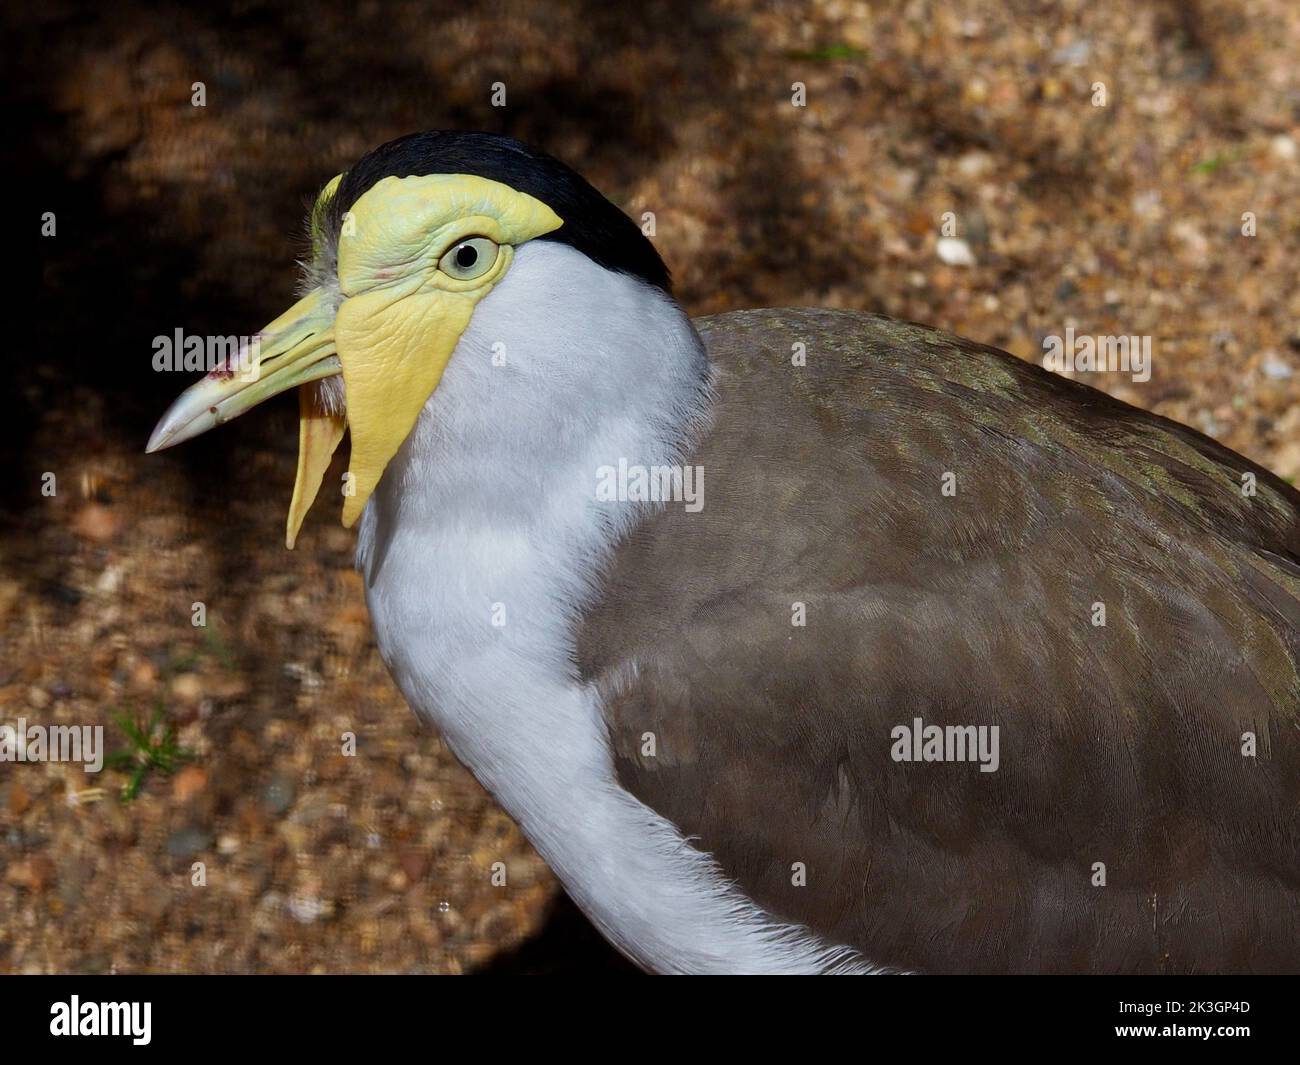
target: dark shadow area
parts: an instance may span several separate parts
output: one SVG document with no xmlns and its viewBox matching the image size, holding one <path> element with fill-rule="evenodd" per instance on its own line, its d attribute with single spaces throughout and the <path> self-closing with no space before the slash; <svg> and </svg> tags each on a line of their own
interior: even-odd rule
<svg viewBox="0 0 1300 1065">
<path fill-rule="evenodd" d="M 869 264 L 816 212 L 816 180 L 801 164 L 780 121 L 755 129 L 744 98 L 736 98 L 731 65 L 756 47 L 749 28 L 705 4 L 663 0 L 627 8 L 592 3 L 552 9 L 490 5 L 468 22 L 462 5 L 440 2 L 406 10 L 407 23 L 388 11 L 329 1 L 307 8 L 251 3 L 234 9 L 129 3 L 112 7 L 58 3 L 22 18 L 10 11 L 7 33 L 15 48 L 4 77 L 24 148 L 16 161 L 40 212 L 54 212 L 59 232 L 35 245 L 41 276 L 30 313 L 40 324 L 10 368 L 27 404 L 0 428 L 0 450 L 24 472 L 39 464 L 30 449 L 40 412 L 74 401 L 75 386 L 102 398 L 102 433 L 143 444 L 155 419 L 192 375 L 152 370 L 153 337 L 172 334 L 249 334 L 288 304 L 296 281 L 294 257 L 303 253 L 303 210 L 322 183 L 369 147 L 412 129 L 484 128 L 536 143 L 574 163 L 615 201 L 675 143 L 675 130 L 705 108 L 724 117 L 715 138 L 736 153 L 726 180 L 726 208 L 759 251 L 758 266 L 797 260 L 815 285 L 845 279 Z M 244 448 L 288 448 L 288 400 L 276 412 L 149 461 L 180 464 L 198 497 L 250 465 Z M 732 282 L 736 305 L 754 301 L 755 262 L 723 247 L 711 253 L 719 283 Z M 4 500 L 3 521 L 40 500 L 27 492 Z M 204 81 L 207 106 L 191 106 L 191 83 Z M 491 106 L 491 86 L 506 86 L 508 106 Z"/>
<path fill-rule="evenodd" d="M 489 962 L 473 971 L 473 975 L 494 976 L 544 975 L 621 976 L 643 975 L 640 970 L 607 942 L 564 892 L 556 894 L 539 931 L 519 946 L 498 954 Z"/>
</svg>

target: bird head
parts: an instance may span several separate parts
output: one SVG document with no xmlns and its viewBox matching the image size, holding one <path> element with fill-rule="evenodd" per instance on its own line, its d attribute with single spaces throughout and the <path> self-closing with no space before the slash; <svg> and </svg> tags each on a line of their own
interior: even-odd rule
<svg viewBox="0 0 1300 1065">
<path fill-rule="evenodd" d="M 352 527 L 437 386 L 479 303 L 492 291 L 507 285 L 516 249 L 532 240 L 564 241 L 606 268 L 627 273 L 668 292 L 668 274 L 656 252 L 632 221 L 566 165 L 508 138 L 480 133 L 428 132 L 405 137 L 380 147 L 323 186 L 311 213 L 312 257 L 305 267 L 305 294 L 290 309 L 264 327 L 233 362 L 218 366 L 178 397 L 156 426 L 146 448 L 149 453 L 190 439 L 293 387 L 299 389 L 299 458 L 286 529 L 286 545 L 291 548 L 346 429 L 351 445 L 342 516 L 343 526 Z"/>
</svg>

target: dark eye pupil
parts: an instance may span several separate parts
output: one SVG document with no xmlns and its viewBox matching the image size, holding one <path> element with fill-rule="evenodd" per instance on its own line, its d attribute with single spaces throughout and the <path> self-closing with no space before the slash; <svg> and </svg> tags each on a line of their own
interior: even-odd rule
<svg viewBox="0 0 1300 1065">
<path fill-rule="evenodd" d="M 455 261 L 458 267 L 462 269 L 467 269 L 473 267 L 478 259 L 478 250 L 472 246 L 467 244 L 459 247 L 455 254 Z"/>
</svg>

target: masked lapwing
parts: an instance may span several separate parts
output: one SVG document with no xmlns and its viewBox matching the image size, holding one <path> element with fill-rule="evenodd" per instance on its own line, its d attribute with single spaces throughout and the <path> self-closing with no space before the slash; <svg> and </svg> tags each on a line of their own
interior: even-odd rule
<svg viewBox="0 0 1300 1065">
<path fill-rule="evenodd" d="M 1270 472 L 1199 433 L 985 345 L 874 314 L 823 310 L 746 310 L 691 321 L 672 297 L 668 270 L 639 228 L 568 166 L 503 136 L 431 131 L 384 144 L 325 186 L 313 210 L 305 295 L 236 359 L 185 391 L 156 427 L 150 452 L 188 439 L 293 386 L 300 396 L 300 452 L 286 535 L 292 546 L 344 430 L 351 436 L 341 520 L 359 530 L 357 555 L 380 652 L 405 697 L 515 820 L 603 935 L 642 967 L 657 972 L 1262 971 L 1300 968 L 1300 494 Z"/>
</svg>

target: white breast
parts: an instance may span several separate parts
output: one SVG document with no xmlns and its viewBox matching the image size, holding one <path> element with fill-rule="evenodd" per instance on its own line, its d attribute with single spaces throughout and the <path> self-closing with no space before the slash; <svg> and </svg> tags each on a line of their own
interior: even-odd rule
<svg viewBox="0 0 1300 1065">
<path fill-rule="evenodd" d="M 535 241 L 519 249 L 508 276 L 482 301 L 415 429 L 385 474 L 361 521 L 358 555 L 381 653 L 411 707 L 438 728 L 452 749 L 517 822 L 581 907 L 612 941 L 642 965 L 661 972 L 756 972 L 871 971 L 854 952 L 819 942 L 805 929 L 774 923 L 723 880 L 710 858 L 690 847 L 672 825 L 616 785 L 597 698 L 577 677 L 573 634 L 577 616 L 592 598 L 599 565 L 637 514 L 637 504 L 596 502 L 596 470 L 621 459 L 649 466 L 673 463 L 706 412 L 702 349 L 687 319 L 671 300 L 638 281 L 605 270 L 565 245 Z"/>
</svg>

